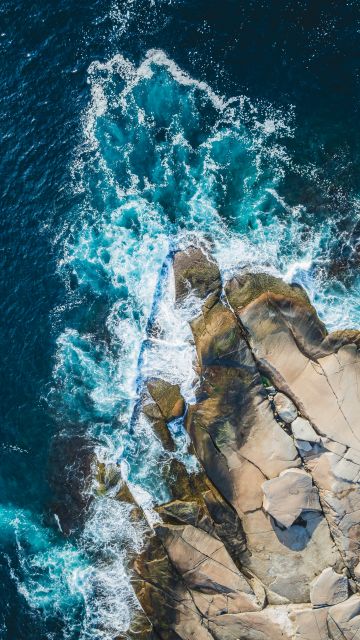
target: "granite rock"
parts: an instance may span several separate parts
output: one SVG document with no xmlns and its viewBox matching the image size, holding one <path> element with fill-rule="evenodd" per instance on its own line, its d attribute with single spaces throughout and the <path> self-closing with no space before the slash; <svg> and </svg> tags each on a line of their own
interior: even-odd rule
<svg viewBox="0 0 360 640">
<path fill-rule="evenodd" d="M 188 406 L 184 421 L 195 454 L 202 468 L 194 477 L 176 458 L 165 464 L 171 500 L 156 508 L 161 522 L 147 532 L 142 553 L 133 562 L 133 585 L 144 613 L 142 637 L 171 640 L 352 640 L 360 634 L 360 596 L 355 592 L 360 579 L 360 403 L 358 379 L 360 374 L 359 333 L 353 330 L 328 334 L 302 288 L 264 273 L 237 274 L 223 288 L 219 270 L 213 258 L 198 246 L 174 253 L 175 296 L 179 308 L 196 309 L 190 322 L 197 354 L 195 401 Z M 177 403 L 180 391 L 159 380 L 147 387 L 150 419 L 167 421 L 184 411 Z"/>
</svg>

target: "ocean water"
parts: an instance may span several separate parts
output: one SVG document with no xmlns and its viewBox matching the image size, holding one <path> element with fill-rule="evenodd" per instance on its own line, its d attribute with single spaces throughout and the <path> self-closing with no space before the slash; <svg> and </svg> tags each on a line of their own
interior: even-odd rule
<svg viewBox="0 0 360 640">
<path fill-rule="evenodd" d="M 166 453 L 135 406 L 145 378 L 156 375 L 180 384 L 184 396 L 191 402 L 195 380 L 193 347 L 187 320 L 196 312 L 196 300 L 181 310 L 175 308 L 171 253 L 194 242 L 208 248 L 218 260 L 224 279 L 240 268 L 266 270 L 303 284 L 329 330 L 360 325 L 360 221 L 359 42 L 360 14 L 358 2 L 299 2 L 147 0 L 33 3 L 5 0 L 0 6 L 1 100 L 1 318 L 0 547 L 0 640 L 109 640 L 126 631 L 137 604 L 128 577 L 126 553 L 141 548 L 143 531 L 130 520 L 128 506 L 115 500 L 116 485 L 101 493 L 97 484 L 95 458 L 110 470 L 117 464 L 151 523 L 156 517 L 152 506 L 168 497 L 166 482 L 159 480 L 159 468 L 175 456 L 193 470 L 197 463 L 187 451 L 187 439 L 180 419 L 170 425 L 178 448 Z"/>
</svg>

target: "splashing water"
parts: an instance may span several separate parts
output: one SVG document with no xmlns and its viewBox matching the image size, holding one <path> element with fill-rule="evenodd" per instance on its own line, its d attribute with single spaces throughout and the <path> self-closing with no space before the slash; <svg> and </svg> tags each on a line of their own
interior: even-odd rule
<svg viewBox="0 0 360 640">
<path fill-rule="evenodd" d="M 169 497 L 165 481 L 159 480 L 159 466 L 175 455 L 192 470 L 197 466 L 187 450 L 186 436 L 181 421 L 171 426 L 178 449 L 173 453 L 166 453 L 144 417 L 133 420 L 133 411 L 143 380 L 154 375 L 179 384 L 186 399 L 192 400 L 194 350 L 187 321 L 196 311 L 196 306 L 179 311 L 174 304 L 174 281 L 169 253 L 194 242 L 210 249 L 218 261 L 224 278 L 240 267 L 281 274 L 286 280 L 302 282 L 329 328 L 359 324 L 358 283 L 354 277 L 351 290 L 329 270 L 334 241 L 338 236 L 336 212 L 331 219 L 316 215 L 301 203 L 289 206 L 281 192 L 284 183 L 302 174 L 293 163 L 286 144 L 295 134 L 293 112 L 286 115 L 264 103 L 253 104 L 244 96 L 230 98 L 218 97 L 206 83 L 190 78 L 161 51 L 151 50 L 138 68 L 118 54 L 107 63 L 92 63 L 89 69 L 91 102 L 83 117 L 84 140 L 72 168 L 73 187 L 81 203 L 72 217 L 59 270 L 67 283 L 73 319 L 58 339 L 52 401 L 64 422 L 86 424 L 87 434 L 98 443 L 96 453 L 99 462 L 120 465 L 150 522 L 154 518 L 153 505 Z M 59 546 L 58 556 L 35 553 L 35 567 L 27 570 L 32 582 L 24 594 L 37 607 L 59 606 L 70 617 L 74 599 L 83 603 L 83 617 L 75 637 L 110 639 L 127 630 L 136 601 L 126 571 L 126 550 L 140 551 L 143 531 L 131 523 L 128 505 L 118 502 L 109 494 L 95 497 L 75 546 Z M 51 566 L 63 567 L 62 576 L 41 591 L 36 562 L 51 575 Z M 162 328 L 157 338 L 147 334 L 149 320 Z M 67 638 L 74 637 L 73 620 L 68 623 Z M 358 220 L 359 212 L 354 202 L 353 218 Z"/>
</svg>

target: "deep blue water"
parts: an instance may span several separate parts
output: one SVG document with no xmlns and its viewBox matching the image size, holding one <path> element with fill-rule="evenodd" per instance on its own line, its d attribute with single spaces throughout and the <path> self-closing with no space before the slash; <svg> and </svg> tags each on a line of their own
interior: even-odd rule
<svg viewBox="0 0 360 640">
<path fill-rule="evenodd" d="M 145 508 L 166 497 L 166 486 L 158 482 L 158 467 L 165 454 L 145 423 L 133 422 L 132 411 L 142 376 L 155 373 L 179 382 L 190 399 L 192 354 L 187 324 L 173 308 L 171 271 L 165 261 L 170 250 L 198 239 L 209 242 L 225 275 L 238 266 L 267 269 L 304 284 L 328 327 L 360 326 L 359 281 L 360 134 L 359 121 L 360 11 L 358 2 L 196 1 L 169 0 L 16 2 L 4 0 L 0 7 L 1 92 L 1 294 L 0 571 L 0 639 L 110 639 L 126 629 L 135 604 L 123 560 L 126 549 L 141 547 L 141 532 L 133 529 L 125 506 L 113 500 L 111 491 L 86 506 L 97 486 L 84 487 L 82 480 L 90 472 L 93 452 L 108 465 L 119 463 Z M 160 344 L 145 339 L 149 316 L 155 317 L 164 329 Z M 173 425 L 179 456 L 190 466 L 181 425 Z"/>
</svg>

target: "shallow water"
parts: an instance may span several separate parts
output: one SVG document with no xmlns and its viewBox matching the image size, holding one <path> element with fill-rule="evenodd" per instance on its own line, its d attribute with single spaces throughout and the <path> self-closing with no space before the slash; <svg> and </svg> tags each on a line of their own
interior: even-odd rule
<svg viewBox="0 0 360 640">
<path fill-rule="evenodd" d="M 206 246 L 218 260 L 224 280 L 237 268 L 263 269 L 304 285 L 328 329 L 360 326 L 359 281 L 359 214 L 358 47 L 358 3 L 287 3 L 219 3 L 155 1 L 69 3 L 64 0 L 49 4 L 6 2 L 1 7 L 1 47 L 8 63 L 1 71 L 3 203 L 1 293 L 3 366 L 1 396 L 3 415 L 1 434 L 0 575 L 3 596 L 0 607 L 0 638 L 109 639 L 127 628 L 136 603 L 126 572 L 126 550 L 141 548 L 142 531 L 131 523 L 127 506 L 114 500 L 115 488 L 98 496 L 96 480 L 84 487 L 82 479 L 91 469 L 92 451 L 105 465 L 118 464 L 151 522 L 153 504 L 167 498 L 166 482 L 159 482 L 159 468 L 175 455 L 193 469 L 197 464 L 187 452 L 187 440 L 180 420 L 171 425 L 178 449 L 173 455 L 164 451 L 144 418 L 138 419 L 135 405 L 144 379 L 152 374 L 180 384 L 186 399 L 192 400 L 194 354 L 187 319 L 196 312 L 196 300 L 187 309 L 175 310 L 171 252 L 192 242 Z M 88 510 L 87 499 L 96 494 Z"/>
</svg>

